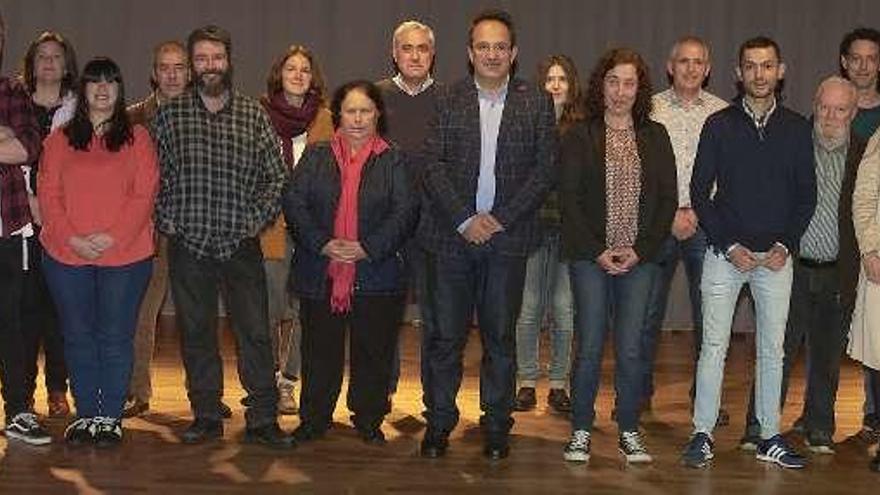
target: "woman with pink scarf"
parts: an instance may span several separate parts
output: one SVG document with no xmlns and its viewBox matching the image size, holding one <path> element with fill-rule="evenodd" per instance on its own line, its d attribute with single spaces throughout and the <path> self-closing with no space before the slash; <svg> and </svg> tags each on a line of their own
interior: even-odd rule
<svg viewBox="0 0 880 495">
<path fill-rule="evenodd" d="M 300 320 L 302 328 L 302 386 L 299 411 L 301 422 L 294 435 L 300 442 L 322 437 L 331 424 L 333 413 L 340 392 L 345 362 L 345 336 L 348 331 L 350 346 L 350 374 L 347 401 L 355 428 L 365 443 L 379 445 L 386 443 L 380 427 L 388 411 L 387 388 L 404 305 L 405 281 L 400 251 L 413 228 L 413 195 L 400 154 L 382 136 L 385 129 L 384 106 L 379 90 L 369 81 L 352 81 L 336 90 L 331 105 L 335 133 L 330 142 L 309 145 L 291 176 L 283 198 L 284 215 L 296 244 L 292 265 L 291 289 L 300 299 Z"/>
</svg>

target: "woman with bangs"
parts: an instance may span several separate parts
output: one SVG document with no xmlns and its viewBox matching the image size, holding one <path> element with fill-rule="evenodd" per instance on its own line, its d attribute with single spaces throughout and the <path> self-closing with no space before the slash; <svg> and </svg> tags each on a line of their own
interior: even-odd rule
<svg viewBox="0 0 880 495">
<path fill-rule="evenodd" d="M 95 58 L 84 67 L 77 91 L 78 105 L 71 122 L 45 139 L 38 180 L 38 197 L 42 206 L 44 226 L 40 238 L 45 250 L 43 269 L 59 314 L 77 418 L 65 430 L 65 438 L 70 445 L 94 443 L 100 446 L 118 445 L 122 439 L 121 418 L 133 362 L 133 340 L 138 308 L 152 269 L 151 257 L 154 251 L 152 214 L 158 181 L 158 165 L 154 146 L 146 129 L 141 126 L 131 126 L 126 115 L 123 80 L 118 64 L 107 58 Z"/>
</svg>

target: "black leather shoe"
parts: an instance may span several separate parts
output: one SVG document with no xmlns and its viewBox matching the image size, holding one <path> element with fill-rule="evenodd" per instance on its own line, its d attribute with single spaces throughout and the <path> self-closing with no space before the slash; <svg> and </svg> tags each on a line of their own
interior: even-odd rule
<svg viewBox="0 0 880 495">
<path fill-rule="evenodd" d="M 572 405 L 570 399 L 565 389 L 551 389 L 549 392 L 547 401 L 549 406 L 557 413 L 567 413 L 572 411 Z"/>
<path fill-rule="evenodd" d="M 506 437 L 504 438 L 491 438 L 486 441 L 483 451 L 484 456 L 491 460 L 500 460 L 509 456 L 509 443 Z"/>
<path fill-rule="evenodd" d="M 513 409 L 520 412 L 533 410 L 536 406 L 537 402 L 535 388 L 533 387 L 521 387 L 518 391 L 514 401 Z"/>
<path fill-rule="evenodd" d="M 291 435 L 297 442 L 303 443 L 322 438 L 325 436 L 327 428 L 318 428 L 309 423 L 303 423 L 295 429 Z"/>
<path fill-rule="evenodd" d="M 181 434 L 181 441 L 186 444 L 198 444 L 213 440 L 219 439 L 223 437 L 223 425 L 221 421 L 202 418 L 196 418 L 194 422 Z"/>
<path fill-rule="evenodd" d="M 220 404 L 219 412 L 222 418 L 225 419 L 230 419 L 232 416 L 232 411 L 230 407 L 224 402 L 221 401 Z"/>
<path fill-rule="evenodd" d="M 386 439 L 383 432 L 378 428 L 374 429 L 366 430 L 359 430 L 358 433 L 363 442 L 369 445 L 381 446 L 386 444 Z"/>
<path fill-rule="evenodd" d="M 420 456 L 426 458 L 439 458 L 445 456 L 448 446 L 448 436 L 443 434 L 433 432 L 429 430 L 426 433 L 420 445 Z"/>
<path fill-rule="evenodd" d="M 253 428 L 247 428 L 245 432 L 244 441 L 246 443 L 263 445 L 271 448 L 280 449 L 291 449 L 296 447 L 297 443 L 295 438 L 291 435 L 285 434 L 279 427 L 277 423 L 272 423 L 264 426 Z"/>
</svg>

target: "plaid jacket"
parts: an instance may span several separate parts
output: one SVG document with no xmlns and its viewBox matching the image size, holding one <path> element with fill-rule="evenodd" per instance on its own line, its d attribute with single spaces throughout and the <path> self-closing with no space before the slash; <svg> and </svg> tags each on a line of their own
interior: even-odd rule
<svg viewBox="0 0 880 495">
<path fill-rule="evenodd" d="M 156 207 L 157 226 L 162 233 L 174 236 L 195 256 L 224 260 L 229 259 L 245 239 L 254 237 L 280 214 L 280 196 L 286 175 L 278 139 L 264 110 L 256 101 L 234 90 L 225 107 L 215 114 L 207 110 L 195 88 L 160 106 L 153 123 L 153 135 L 156 139 L 161 168 L 160 187 Z"/>
<path fill-rule="evenodd" d="M 494 235 L 487 245 L 494 253 L 515 256 L 526 256 L 540 243 L 540 229 L 536 214 L 552 185 L 557 151 L 557 133 L 551 99 L 544 91 L 520 79 L 510 78 L 498 136 L 495 167 L 496 187 L 494 203 L 491 213 L 504 227 L 504 231 Z M 468 243 L 456 229 L 464 221 L 476 213 L 475 202 L 480 162 L 481 145 L 479 105 L 476 86 L 471 77 L 441 89 L 437 96 L 435 113 L 431 120 L 425 144 L 427 159 L 422 182 L 423 205 L 417 235 L 424 249 L 434 253 L 452 256 L 463 256 L 476 247 Z"/>
<path fill-rule="evenodd" d="M 17 164 L 0 164 L 0 224 L 0 237 L 6 237 L 31 222 L 30 212 L 24 175 L 19 165 L 33 165 L 38 160 L 42 143 L 40 131 L 30 97 L 21 83 L 7 78 L 0 78 L 0 126 L 9 127 L 27 152 L 28 157 L 25 163 Z"/>
</svg>

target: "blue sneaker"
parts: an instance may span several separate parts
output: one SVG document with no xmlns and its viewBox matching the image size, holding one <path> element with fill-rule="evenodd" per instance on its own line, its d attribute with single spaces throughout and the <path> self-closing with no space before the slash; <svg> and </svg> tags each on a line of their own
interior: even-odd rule
<svg viewBox="0 0 880 495">
<path fill-rule="evenodd" d="M 685 466 L 695 468 L 704 468 L 714 456 L 712 451 L 714 444 L 710 436 L 704 432 L 699 432 L 694 434 L 688 443 L 682 455 L 682 462 Z"/>
<path fill-rule="evenodd" d="M 770 438 L 761 442 L 758 446 L 756 453 L 756 458 L 761 461 L 775 463 L 784 468 L 799 469 L 806 467 L 806 459 L 788 446 L 780 434 L 777 434 Z"/>
</svg>

